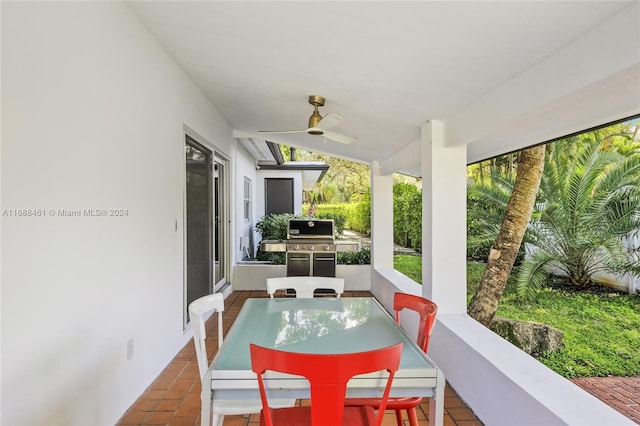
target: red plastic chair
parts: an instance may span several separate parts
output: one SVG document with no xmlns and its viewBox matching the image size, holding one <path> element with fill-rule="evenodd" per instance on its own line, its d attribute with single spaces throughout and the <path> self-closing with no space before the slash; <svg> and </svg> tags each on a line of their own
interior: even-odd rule
<svg viewBox="0 0 640 426">
<path fill-rule="evenodd" d="M 402 293 L 395 293 L 394 298 L 394 309 L 396 313 L 396 321 L 400 324 L 400 312 L 404 309 L 409 309 L 418 313 L 420 317 L 420 321 L 418 329 L 417 343 L 426 354 L 431 333 L 436 321 L 437 305 L 433 302 L 423 297 Z M 416 409 L 422 401 L 422 397 L 412 397 L 408 398 L 389 398 L 386 407 L 387 410 L 395 410 L 397 422 L 397 426 L 403 426 L 402 415 L 402 410 L 406 410 L 408 417 L 410 426 L 418 426 L 418 422 Z M 379 400 L 368 398 L 354 398 L 345 400 L 345 406 L 372 406 L 376 409 L 380 408 Z"/>
<path fill-rule="evenodd" d="M 252 369 L 257 375 L 263 407 L 260 420 L 261 426 L 307 426 L 338 426 L 381 425 L 393 378 L 399 366 L 402 350 L 402 342 L 393 346 L 371 351 L 343 354 L 310 354 L 286 352 L 250 344 Z M 266 370 L 297 375 L 306 377 L 310 383 L 311 406 L 273 409 L 269 407 L 263 376 Z M 381 410 L 376 418 L 373 407 L 365 405 L 354 407 L 345 407 L 344 402 L 347 383 L 354 375 L 386 370 L 389 374 L 383 395 L 380 400 L 375 399 Z"/>
</svg>

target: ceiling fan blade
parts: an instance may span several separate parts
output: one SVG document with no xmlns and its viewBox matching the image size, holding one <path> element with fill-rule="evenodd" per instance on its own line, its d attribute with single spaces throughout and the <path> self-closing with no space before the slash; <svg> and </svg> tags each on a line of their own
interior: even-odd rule
<svg viewBox="0 0 640 426">
<path fill-rule="evenodd" d="M 355 137 L 349 136 L 334 132 L 328 131 L 324 131 L 324 136 L 328 139 L 330 139 L 337 142 L 345 144 L 349 144 L 357 140 L 357 137 Z"/>
<path fill-rule="evenodd" d="M 319 128 L 323 130 L 327 130 L 334 127 L 339 124 L 343 121 L 342 117 L 336 114 L 327 114 L 326 116 L 319 121 L 315 127 Z"/>
<path fill-rule="evenodd" d="M 307 129 L 303 130 L 292 130 L 272 131 L 258 131 L 258 133 L 273 134 L 279 134 L 298 133 L 306 133 L 307 131 Z"/>
</svg>

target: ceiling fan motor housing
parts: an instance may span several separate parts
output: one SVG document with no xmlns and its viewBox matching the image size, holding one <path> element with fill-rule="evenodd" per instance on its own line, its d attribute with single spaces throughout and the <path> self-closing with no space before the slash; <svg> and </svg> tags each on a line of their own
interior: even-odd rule
<svg viewBox="0 0 640 426">
<path fill-rule="evenodd" d="M 320 106 L 324 106 L 325 104 L 325 98 L 321 96 L 317 95 L 310 95 L 309 98 L 309 103 L 317 107 Z"/>
<path fill-rule="evenodd" d="M 315 128 L 322 118 L 318 110 L 318 106 L 324 106 L 325 102 L 325 98 L 321 96 L 317 95 L 309 95 L 309 103 L 314 106 L 314 110 L 312 114 L 309 119 L 308 125 L 308 129 Z M 322 135 L 324 131 L 317 129 L 309 130 L 308 133 L 314 135 Z"/>
<path fill-rule="evenodd" d="M 315 128 L 322 118 L 322 117 L 317 110 L 315 110 L 309 119 L 308 128 L 313 130 L 309 130 L 308 133 L 314 135 L 321 135 L 324 133 L 320 130 Z"/>
</svg>

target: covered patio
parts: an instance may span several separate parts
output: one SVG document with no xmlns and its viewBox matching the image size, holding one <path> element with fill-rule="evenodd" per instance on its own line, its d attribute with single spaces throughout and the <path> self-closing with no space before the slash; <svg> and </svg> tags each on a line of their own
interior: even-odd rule
<svg viewBox="0 0 640 426">
<path fill-rule="evenodd" d="M 189 341 L 185 346 L 149 387 L 127 411 L 117 423 L 118 426 L 150 425 L 165 424 L 173 426 L 200 426 L 200 382 L 194 345 Z M 445 388 L 445 410 L 444 425 L 455 426 L 481 426 L 482 424 L 451 387 Z M 225 301 L 225 311 L 223 317 L 226 332 L 230 327 L 247 298 L 252 297 L 268 297 L 266 291 L 235 291 Z M 224 426 L 246 426 L 259 425 L 259 415 L 250 416 L 225 416 Z M 208 336 L 207 341 L 208 348 L 214 348 L 212 358 L 217 351 L 216 319 L 212 316 L 207 323 Z M 429 401 L 425 399 L 418 410 L 418 418 L 421 425 L 428 425 Z M 392 426 L 397 424 L 394 411 L 388 411 L 383 422 L 383 426 Z M 348 291 L 342 297 L 372 297 L 371 293 L 363 291 Z M 408 421 L 404 412 L 403 419 Z M 306 401 L 299 401 L 302 405 Z"/>
<path fill-rule="evenodd" d="M 239 296 L 235 274 L 264 206 L 259 147 L 269 141 L 367 164 L 371 170 L 372 263 L 364 276 L 348 278 L 346 291 L 368 291 L 390 310 L 394 292 L 418 294 L 435 301 L 440 308 L 429 352 L 461 399 L 484 425 L 620 425 L 632 422 L 477 323 L 466 314 L 466 165 L 471 163 L 640 114 L 640 4 L 636 1 L 514 2 L 1 2 L 2 27 L 2 424 L 114 425 L 178 354 L 191 344 L 192 331 L 187 320 L 187 183 L 185 145 L 192 142 L 215 161 L 216 215 L 215 266 L 216 277 L 208 290 L 222 292 L 230 302 Z M 393 173 L 422 177 L 423 259 L 422 286 L 393 269 Z M 328 99 L 320 114 L 339 114 L 331 131 L 358 138 L 349 144 L 305 132 L 266 134 L 261 130 L 305 130 L 313 109 L 307 101 L 310 94 Z M 256 287 L 263 285 L 265 274 L 251 278 Z M 411 332 L 417 324 L 402 324 Z"/>
</svg>

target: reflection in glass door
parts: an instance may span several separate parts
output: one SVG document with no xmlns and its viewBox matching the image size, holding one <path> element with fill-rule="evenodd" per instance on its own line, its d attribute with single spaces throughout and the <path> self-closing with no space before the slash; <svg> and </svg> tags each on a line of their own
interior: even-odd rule
<svg viewBox="0 0 640 426">
<path fill-rule="evenodd" d="M 185 324 L 188 320 L 187 306 L 194 300 L 200 297 L 211 293 L 213 248 L 212 239 L 212 153 L 203 146 L 198 144 L 191 138 L 187 137 L 186 144 L 186 236 L 185 259 L 186 267 Z"/>
</svg>

